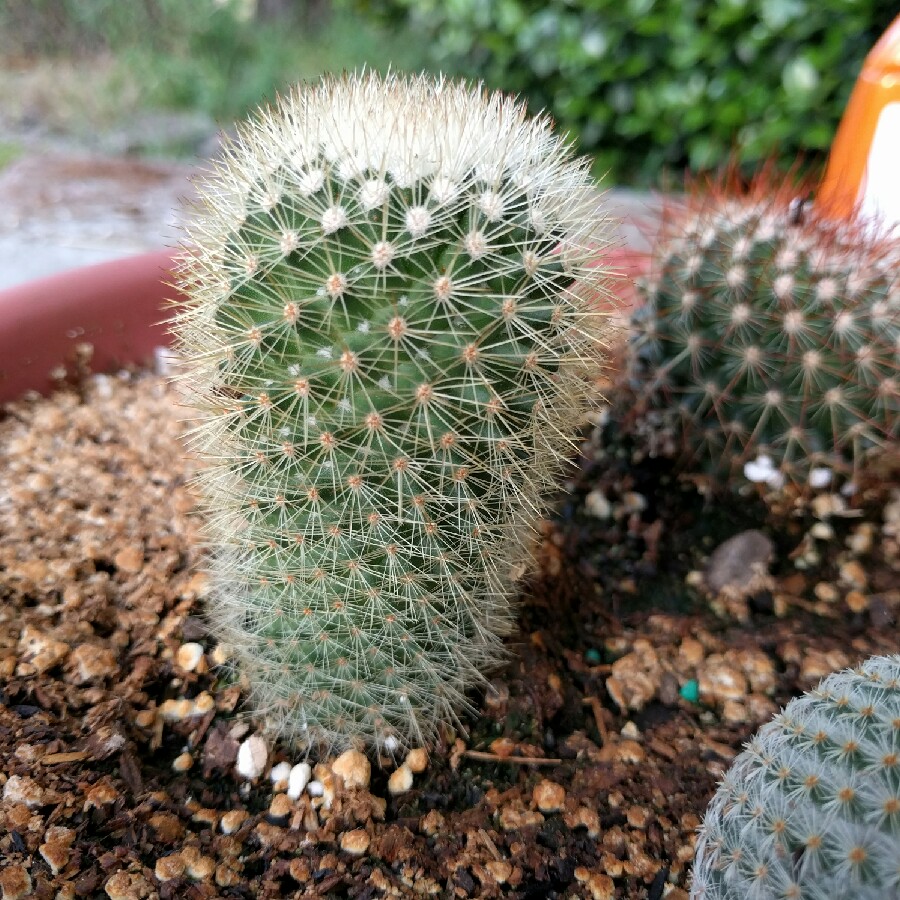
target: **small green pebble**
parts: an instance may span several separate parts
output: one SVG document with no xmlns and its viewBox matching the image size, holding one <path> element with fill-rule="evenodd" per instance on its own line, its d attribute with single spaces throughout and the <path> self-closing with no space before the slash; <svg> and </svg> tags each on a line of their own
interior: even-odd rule
<svg viewBox="0 0 900 900">
<path fill-rule="evenodd" d="M 586 650 L 584 655 L 586 662 L 592 665 L 600 664 L 601 660 L 601 654 L 597 649 L 591 648 Z"/>
<path fill-rule="evenodd" d="M 679 691 L 680 696 L 689 702 L 696 703 L 699 701 L 699 682 L 695 679 L 691 679 L 682 686 Z"/>
</svg>

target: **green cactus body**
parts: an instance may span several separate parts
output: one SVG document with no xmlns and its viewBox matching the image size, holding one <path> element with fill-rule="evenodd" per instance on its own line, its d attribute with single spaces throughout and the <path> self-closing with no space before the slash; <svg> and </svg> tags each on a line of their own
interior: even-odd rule
<svg viewBox="0 0 900 900">
<path fill-rule="evenodd" d="M 655 249 L 650 276 L 638 286 L 643 305 L 634 316 L 634 335 L 627 362 L 629 406 L 637 394 L 638 405 L 661 416 L 690 464 L 724 480 L 743 469 L 751 480 L 819 487 L 834 473 L 853 479 L 868 456 L 900 438 L 900 280 L 897 273 L 898 245 L 868 237 L 862 229 L 831 223 L 810 212 L 800 215 L 778 200 L 748 198 L 744 200 L 711 200 L 671 224 Z"/>
<path fill-rule="evenodd" d="M 696 849 L 691 900 L 898 900 L 900 896 L 900 656 L 874 657 L 855 670 L 831 674 L 816 689 L 794 700 L 757 734 L 729 771 L 707 810 Z"/>
<path fill-rule="evenodd" d="M 594 187 L 585 168 L 543 120 L 528 120 L 519 104 L 449 83 L 368 74 L 301 88 L 244 129 L 202 188 L 181 280 L 191 300 L 176 322 L 189 386 L 203 413 L 194 444 L 210 464 L 200 481 L 208 505 L 214 584 L 210 614 L 220 636 L 236 649 L 259 709 L 275 727 L 303 742 L 342 745 L 427 740 L 465 704 L 464 691 L 502 656 L 501 636 L 511 628 L 510 590 L 527 557 L 528 534 L 569 452 L 590 386 L 584 376 L 602 365 L 605 316 L 594 301 L 607 276 L 595 260 L 606 245 Z"/>
</svg>

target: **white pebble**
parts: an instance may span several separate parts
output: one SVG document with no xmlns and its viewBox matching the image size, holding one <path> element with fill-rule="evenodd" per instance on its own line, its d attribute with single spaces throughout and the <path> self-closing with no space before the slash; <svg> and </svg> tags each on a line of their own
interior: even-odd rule
<svg viewBox="0 0 900 900">
<path fill-rule="evenodd" d="M 288 780 L 290 775 L 291 769 L 290 763 L 282 761 L 273 767 L 270 773 L 270 777 L 273 784 Z"/>
<path fill-rule="evenodd" d="M 621 736 L 629 740 L 636 741 L 641 741 L 641 732 L 633 721 L 628 720 L 620 731 Z"/>
<path fill-rule="evenodd" d="M 180 646 L 176 654 L 176 663 L 184 671 L 191 672 L 195 670 L 199 664 L 204 652 L 203 648 L 199 643 L 193 642 L 189 642 Z"/>
<path fill-rule="evenodd" d="M 239 775 L 244 778 L 250 780 L 257 778 L 264 772 L 268 755 L 268 750 L 264 739 L 260 736 L 254 734 L 241 743 L 238 751 L 236 768 Z"/>
<path fill-rule="evenodd" d="M 585 499 L 585 506 L 586 510 L 589 514 L 598 518 L 605 519 L 609 518 L 612 514 L 612 506 L 602 491 L 595 489 L 588 493 Z"/>
<path fill-rule="evenodd" d="M 767 466 L 761 461 L 768 458 L 768 457 L 761 457 L 753 461 L 749 461 L 744 465 L 743 472 L 744 476 L 750 481 L 754 483 L 764 483 L 767 479 L 772 471 L 770 459 Z"/>
<path fill-rule="evenodd" d="M 744 476 L 750 481 L 756 483 L 764 483 L 774 488 L 783 487 L 784 480 L 783 476 L 774 466 L 771 457 L 764 455 L 760 455 L 756 459 L 746 463 L 743 470 Z"/>
<path fill-rule="evenodd" d="M 412 787 L 413 781 L 413 774 L 411 769 L 404 763 L 391 774 L 388 781 L 388 790 L 393 796 L 407 792 Z"/>
<path fill-rule="evenodd" d="M 810 470 L 809 477 L 809 484 L 811 488 L 816 489 L 824 488 L 830 484 L 832 479 L 832 473 L 830 469 L 823 467 L 817 467 Z"/>
<path fill-rule="evenodd" d="M 318 797 L 323 795 L 324 789 L 322 782 L 316 780 L 308 782 L 307 791 L 311 797 Z"/>
<path fill-rule="evenodd" d="M 294 800 L 298 799 L 306 788 L 311 776 L 311 766 L 305 762 L 294 765 L 291 769 L 288 778 L 288 783 L 287 794 L 290 799 Z"/>
</svg>

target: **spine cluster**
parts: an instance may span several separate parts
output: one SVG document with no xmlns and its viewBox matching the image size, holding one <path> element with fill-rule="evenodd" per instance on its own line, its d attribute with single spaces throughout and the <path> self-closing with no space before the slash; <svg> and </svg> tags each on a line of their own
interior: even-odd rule
<svg viewBox="0 0 900 900">
<path fill-rule="evenodd" d="M 501 655 L 501 636 L 511 628 L 510 588 L 524 568 L 530 532 L 570 448 L 589 390 L 589 377 L 603 364 L 605 319 L 594 303 L 607 275 L 595 264 L 607 241 L 589 173 L 542 119 L 532 120 L 511 100 L 443 81 L 366 75 L 302 87 L 247 125 L 202 187 L 202 203 L 190 228 L 181 281 L 191 300 L 175 323 L 191 389 L 202 416 L 193 443 L 209 463 L 200 482 L 208 507 L 214 584 L 210 615 L 219 635 L 237 649 L 257 706 L 275 727 L 304 742 L 339 745 L 427 740 L 466 703 L 464 694 Z"/>
</svg>

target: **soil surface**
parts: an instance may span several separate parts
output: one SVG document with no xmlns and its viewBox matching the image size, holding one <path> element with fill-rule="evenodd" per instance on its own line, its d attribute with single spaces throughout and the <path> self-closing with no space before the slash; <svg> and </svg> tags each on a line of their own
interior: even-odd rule
<svg viewBox="0 0 900 900">
<path fill-rule="evenodd" d="M 305 788 L 302 756 L 265 738 L 241 709 L 241 687 L 226 667 L 228 649 L 212 642 L 203 621 L 206 586 L 194 498 L 187 483 L 196 466 L 180 444 L 181 414 L 162 378 L 125 373 L 91 378 L 84 388 L 11 405 L 0 423 L 0 886 L 3 900 L 98 898 L 495 898 L 686 899 L 695 830 L 717 782 L 749 735 L 781 705 L 828 673 L 874 653 L 897 652 L 900 495 L 872 490 L 858 516 L 843 516 L 839 498 L 778 517 L 754 497 L 711 501 L 659 460 L 640 460 L 622 441 L 591 437 L 555 516 L 542 524 L 537 567 L 521 591 L 521 630 L 468 723 L 468 734 L 447 730 L 440 745 L 400 760 L 318 759 Z"/>
</svg>

